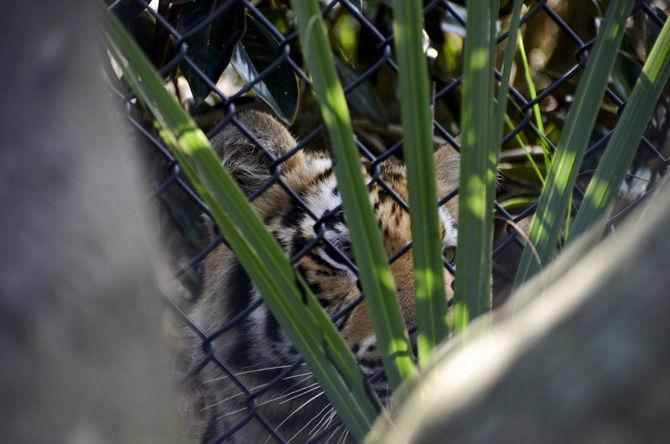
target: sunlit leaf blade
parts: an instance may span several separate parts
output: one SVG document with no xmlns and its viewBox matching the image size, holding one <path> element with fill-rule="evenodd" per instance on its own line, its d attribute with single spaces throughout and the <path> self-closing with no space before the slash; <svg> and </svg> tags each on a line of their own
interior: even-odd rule
<svg viewBox="0 0 670 444">
<path fill-rule="evenodd" d="M 215 85 L 228 64 L 236 44 L 244 32 L 245 28 L 245 21 L 244 6 L 236 2 L 213 0 L 201 0 L 183 5 L 181 10 L 178 31 L 186 36 L 187 50 L 187 56 L 210 81 Z M 186 61 L 182 61 L 179 66 L 188 82 L 197 105 L 202 102 L 212 90 L 210 86 L 194 68 Z M 206 20 L 209 23 L 203 26 Z"/>
<path fill-rule="evenodd" d="M 521 15 L 521 9 L 523 5 L 523 0 L 514 0 L 509 29 L 507 31 L 507 36 L 501 75 L 500 86 L 498 92 L 496 104 L 494 141 L 501 137 L 503 132 L 505 116 L 510 85 L 510 79 L 517 41 L 515 37 L 518 33 Z M 496 157 L 498 157 L 500 149 L 500 143 L 495 143 Z"/>
<path fill-rule="evenodd" d="M 419 363 L 423 365 L 427 362 L 436 346 L 447 337 L 447 308 L 444 284 L 436 190 L 432 135 L 432 117 L 430 109 L 427 62 L 423 50 L 423 20 L 421 3 L 412 1 L 396 0 L 394 8 L 394 32 L 398 64 L 401 111 L 404 138 L 403 151 L 407 172 L 411 223 L 418 330 L 417 342 Z"/>
<path fill-rule="evenodd" d="M 415 376 L 416 371 L 412 359 L 408 337 L 387 259 L 375 218 L 370 205 L 368 192 L 363 179 L 360 159 L 353 140 L 351 123 L 343 91 L 336 74 L 334 60 L 317 0 L 293 0 L 292 4 L 297 20 L 302 48 L 311 76 L 323 119 L 328 130 L 335 157 L 335 172 L 350 234 L 354 257 L 360 273 L 360 280 L 374 328 L 379 348 L 391 388 L 397 388 L 404 379 Z"/>
<path fill-rule="evenodd" d="M 495 188 L 488 185 L 495 167 L 491 165 L 497 155 L 493 140 L 493 59 L 492 52 L 495 46 L 492 30 L 492 22 L 495 18 L 490 5 L 485 6 L 475 2 L 469 2 L 468 9 L 467 36 L 465 42 L 462 121 L 460 185 L 459 194 L 459 223 L 458 244 L 467 248 L 461 248 L 457 254 L 454 323 L 457 329 L 463 328 L 473 318 L 487 311 L 491 305 L 491 252 L 492 214 L 489 210 L 492 206 L 490 191 Z"/>
<path fill-rule="evenodd" d="M 361 440 L 371 426 L 379 412 L 386 418 L 377 398 L 358 369 L 357 362 L 314 295 L 298 273 L 293 269 L 277 242 L 267 230 L 229 173 L 224 170 L 205 136 L 164 87 L 160 77 L 119 23 L 106 9 L 102 6 L 103 36 L 108 50 L 124 73 L 124 77 L 142 102 L 155 117 L 161 136 L 176 158 L 184 172 L 208 206 L 212 216 L 242 265 L 260 291 L 268 307 L 312 371 L 346 426 L 357 440 Z"/>
<path fill-rule="evenodd" d="M 275 64 L 283 55 L 280 51 L 279 43 L 267 29 L 251 16 L 247 14 L 246 21 L 246 30 L 234 51 L 230 62 L 236 71 L 247 84 L 253 84 L 253 89 L 259 97 L 271 107 L 277 116 L 287 124 L 291 124 L 295 118 L 298 106 L 299 96 L 298 80 L 290 64 L 285 60 Z M 264 79 L 257 81 L 262 73 Z M 271 68 L 270 72 L 264 72 L 267 68 Z"/>
<path fill-rule="evenodd" d="M 547 171 L 550 167 L 549 147 L 546 141 L 546 136 L 539 103 L 535 103 L 532 107 L 532 111 L 535 121 L 536 130 L 538 134 L 538 142 L 543 149 L 544 164 Z M 526 53 L 521 33 L 517 31 L 517 40 L 519 48 L 519 52 L 530 100 L 532 101 L 536 100 L 537 96 L 535 85 L 532 78 L 532 74 Z"/>
<path fill-rule="evenodd" d="M 496 180 L 498 169 L 510 84 L 509 85 L 517 40 L 515 38 L 518 32 L 521 15 L 522 0 L 515 0 L 513 6 L 510 25 L 508 29 L 500 82 L 491 123 L 493 127 L 490 134 L 490 144 L 488 148 L 488 171 L 486 177 L 486 206 L 484 222 L 488 233 L 485 246 L 482 269 L 486 271 L 488 275 L 482 275 L 479 279 L 487 281 L 482 283 L 481 298 L 485 294 L 489 294 L 486 300 L 477 304 L 485 302 L 488 309 L 492 304 L 492 276 L 493 260 L 492 256 L 493 244 L 493 215 L 496 192 Z M 498 12 L 498 6 L 494 0 L 492 4 L 490 28 L 491 26 L 491 69 L 495 69 L 495 62 L 497 35 L 497 28 L 495 18 Z M 531 164 L 537 168 L 531 156 L 528 156 Z M 465 279 L 477 279 L 472 276 L 464 275 Z M 491 96 L 495 93 L 492 85 Z"/>
<path fill-rule="evenodd" d="M 570 201 L 585 149 L 591 135 L 612 67 L 616 58 L 617 49 L 624 34 L 624 26 L 635 0 L 613 0 L 609 5 L 594 48 L 589 56 L 585 71 L 580 82 L 547 177 L 543 191 L 539 199 L 536 212 L 532 220 L 528 241 L 533 247 L 527 245 L 524 249 L 514 285 L 518 287 L 551 261 L 556 251 L 556 247 L 563 228 L 564 218 Z"/>
<path fill-rule="evenodd" d="M 637 80 L 619 121 L 610 139 L 593 177 L 588 187 L 577 215 L 571 229 L 570 240 L 577 238 L 594 224 L 599 224 L 603 230 L 606 218 L 612 209 L 620 187 L 632 162 L 637 148 L 659 98 L 670 75 L 670 19 L 666 21 Z"/>
</svg>

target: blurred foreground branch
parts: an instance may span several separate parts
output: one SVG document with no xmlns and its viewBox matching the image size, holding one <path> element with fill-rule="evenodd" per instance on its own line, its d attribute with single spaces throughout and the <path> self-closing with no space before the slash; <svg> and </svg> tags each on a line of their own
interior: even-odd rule
<svg viewBox="0 0 670 444">
<path fill-rule="evenodd" d="M 486 320 L 478 323 L 448 344 L 421 379 L 421 384 L 399 408 L 394 431 L 376 429 L 369 442 L 404 443 L 464 442 L 470 443 L 573 442 L 613 443 L 670 442 L 670 356 L 667 351 L 670 334 L 670 272 L 670 189 L 665 186 L 647 209 L 642 220 L 628 225 L 589 253 L 584 246 L 593 245 L 580 238 L 552 266 L 521 289 L 500 312 L 493 314 L 493 328 L 485 330 Z"/>
<path fill-rule="evenodd" d="M 11 2 L 4 5 L 0 30 L 0 61 L 2 65 L 3 105 L 0 109 L 0 251 L 0 406 L 3 442 L 139 443 L 177 441 L 170 405 L 165 354 L 160 338 L 160 309 L 150 245 L 138 172 L 122 127 L 114 122 L 112 110 L 105 102 L 96 45 L 96 21 L 90 13 L 92 2 L 68 0 L 60 2 Z"/>
</svg>

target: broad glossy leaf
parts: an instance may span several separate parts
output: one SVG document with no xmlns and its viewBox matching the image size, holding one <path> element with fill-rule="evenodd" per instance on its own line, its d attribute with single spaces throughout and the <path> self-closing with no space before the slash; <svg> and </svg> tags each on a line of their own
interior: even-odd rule
<svg viewBox="0 0 670 444">
<path fill-rule="evenodd" d="M 269 31 L 261 24 L 251 16 L 247 15 L 246 20 L 247 29 L 244 35 L 235 48 L 230 62 L 240 76 L 247 84 L 254 81 L 281 56 L 279 43 Z M 291 124 L 296 115 L 299 98 L 298 80 L 289 63 L 284 61 L 269 72 L 265 74 L 262 80 L 255 84 L 253 88 L 257 95 L 272 108 L 278 117 L 286 123 Z"/>
<path fill-rule="evenodd" d="M 356 112 L 366 117 L 373 123 L 379 126 L 386 127 L 388 124 L 388 119 L 383 106 L 370 82 L 367 79 L 351 91 L 345 95 L 348 103 Z M 339 59 L 336 59 L 336 67 L 339 78 L 344 86 L 348 85 L 355 81 L 359 76 L 354 70 Z"/>
<path fill-rule="evenodd" d="M 228 64 L 236 44 L 244 32 L 245 26 L 244 8 L 242 4 L 216 0 L 202 0 L 186 4 L 182 6 L 178 31 L 188 36 L 186 41 L 188 45 L 187 55 L 209 79 L 212 83 L 216 83 Z M 212 90 L 204 79 L 186 62 L 181 62 L 180 67 L 190 86 L 195 100 L 197 104 L 203 101 Z M 193 35 L 188 35 L 192 30 L 213 14 L 217 16 L 213 21 Z"/>
<path fill-rule="evenodd" d="M 126 28 L 138 44 L 144 51 L 148 55 L 152 54 L 156 27 L 155 18 L 145 10 L 125 23 Z"/>
<path fill-rule="evenodd" d="M 124 0 L 115 5 L 112 11 L 119 19 L 124 22 L 130 20 L 138 15 L 146 9 L 146 5 L 140 0 Z M 106 0 L 106 4 L 110 5 L 115 2 L 112 0 Z"/>
</svg>

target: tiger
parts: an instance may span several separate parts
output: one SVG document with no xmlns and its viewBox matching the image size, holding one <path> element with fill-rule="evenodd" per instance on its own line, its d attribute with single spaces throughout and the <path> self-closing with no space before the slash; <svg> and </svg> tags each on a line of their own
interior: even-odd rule
<svg viewBox="0 0 670 444">
<path fill-rule="evenodd" d="M 292 442 L 305 442 L 332 423 L 336 414 L 304 363 L 291 374 L 275 382 L 281 373 L 299 360 L 299 355 L 273 316 L 261 301 L 262 297 L 231 250 L 223 242 L 205 257 L 203 290 L 186 315 L 209 340 L 186 327 L 183 339 L 184 368 L 191 369 L 181 409 L 185 416 L 188 442 L 217 443 L 230 427 L 244 425 L 225 442 L 250 443 L 275 442 L 274 436 Z M 253 207 L 288 257 L 299 257 L 294 264 L 327 313 L 332 316 L 361 298 L 361 293 L 344 213 L 331 158 L 323 151 L 302 148 L 284 125 L 265 112 L 251 110 L 235 114 L 242 130 L 229 123 L 211 141 L 212 146 L 243 192 L 250 197 Z M 366 183 L 370 183 L 369 198 L 387 255 L 391 256 L 405 249 L 390 265 L 403 315 L 408 326 L 414 325 L 416 320 L 412 254 L 406 247 L 412 239 L 409 214 L 400 202 L 408 202 L 406 168 L 400 159 L 390 156 L 372 167 L 366 159 L 361 159 Z M 356 358 L 361 371 L 365 376 L 382 375 L 371 380 L 372 387 L 382 397 L 389 397 L 388 387 L 366 303 L 362 301 L 334 322 Z M 434 152 L 438 196 L 455 194 L 459 179 L 459 155 L 450 145 L 443 145 Z M 458 199 L 454 197 L 439 207 L 441 243 L 446 254 L 453 257 L 456 248 Z M 453 298 L 452 275 L 444 269 L 445 298 Z M 352 442 L 343 427 L 336 430 L 339 442 Z M 237 319 L 237 323 L 224 333 L 220 327 Z M 210 238 L 217 236 L 212 223 L 207 221 Z M 249 404 L 249 392 L 264 391 Z M 225 371 L 231 372 L 239 382 L 228 376 Z"/>
</svg>

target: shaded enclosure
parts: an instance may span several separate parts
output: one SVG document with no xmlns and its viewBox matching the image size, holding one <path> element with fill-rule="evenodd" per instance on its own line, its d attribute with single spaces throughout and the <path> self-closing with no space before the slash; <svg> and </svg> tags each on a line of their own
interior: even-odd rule
<svg viewBox="0 0 670 444">
<path fill-rule="evenodd" d="M 246 109 L 260 109 L 272 113 L 289 125 L 299 144 L 286 156 L 272 161 L 268 174 L 272 179 L 258 195 L 279 179 L 278 168 L 300 150 L 327 150 L 327 142 L 308 78 L 303 70 L 303 59 L 288 2 L 272 0 L 244 1 L 161 2 L 150 7 L 140 0 L 110 2 L 110 8 L 124 21 L 184 105 L 212 139 L 229 125 L 236 126 L 272 159 L 267 149 L 244 128 L 234 113 Z M 497 220 L 494 248 L 494 305 L 502 304 L 508 295 L 527 227 L 553 150 L 593 43 L 602 14 L 596 2 L 565 2 L 544 0 L 527 2 L 523 16 L 524 50 L 517 58 L 511 87 L 506 134 L 499 168 L 501 177 L 495 209 Z M 378 169 L 392 158 L 402 158 L 402 130 L 399 115 L 390 9 L 385 2 L 323 1 L 323 14 L 329 28 L 338 70 L 353 118 L 356 141 L 362 157 L 368 161 L 372 181 L 388 189 Z M 189 306 L 200 296 L 204 259 L 226 239 L 215 233 L 213 240 L 207 237 L 201 215 L 208 212 L 153 129 L 151 118 L 137 103 L 109 63 L 107 70 L 111 89 L 125 107 L 130 124 L 150 168 L 153 191 L 148 201 L 168 254 L 175 285 L 181 289 L 180 296 L 168 299 L 179 322 L 166 322 L 168 335 L 177 338 L 182 323 L 201 338 L 203 349 L 211 351 L 213 341 L 232 341 L 231 328 L 247 320 L 262 302 L 240 308 L 214 331 L 204 331 L 188 317 Z M 436 0 L 424 2 L 426 56 L 433 84 L 435 145 L 449 144 L 459 150 L 462 52 L 466 11 L 454 2 Z M 666 17 L 667 5 L 651 1 L 639 1 L 632 12 L 617 63 L 575 188 L 571 213 L 566 216 L 566 231 L 613 128 L 645 58 Z M 179 376 L 184 385 L 205 368 L 235 382 L 246 408 L 231 417 L 221 418 L 220 433 L 210 437 L 212 442 L 224 442 L 251 422 L 264 426 L 275 442 L 287 442 L 291 437 L 282 435 L 281 423 L 270 421 L 261 410 L 261 398 L 275 385 L 301 374 L 301 361 L 281 369 L 271 369 L 271 383 L 258 387 L 249 386 L 242 375 L 251 369 L 238 368 L 207 351 L 205 359 Z M 666 169 L 670 153 L 670 119 L 667 115 L 670 95 L 665 92 L 637 153 L 635 163 L 620 193 L 620 199 L 609 224 L 612 228 L 653 190 Z M 310 443 L 339 439 L 342 427 L 334 415 L 315 418 Z M 326 241 L 318 230 L 333 214 L 320 215 L 304 207 L 313 217 L 317 240 L 291 258 L 293 263 Z M 393 262 L 410 253 L 409 244 L 388 258 Z M 509 10 L 501 9 L 499 21 L 501 29 L 507 28 Z M 360 299 L 333 316 L 336 322 L 356 305 Z M 297 205 L 305 205 L 299 195 L 283 184 Z M 453 274 L 453 257 L 444 259 L 444 266 Z M 441 197 L 441 205 L 456 197 L 452 193 Z"/>
</svg>

